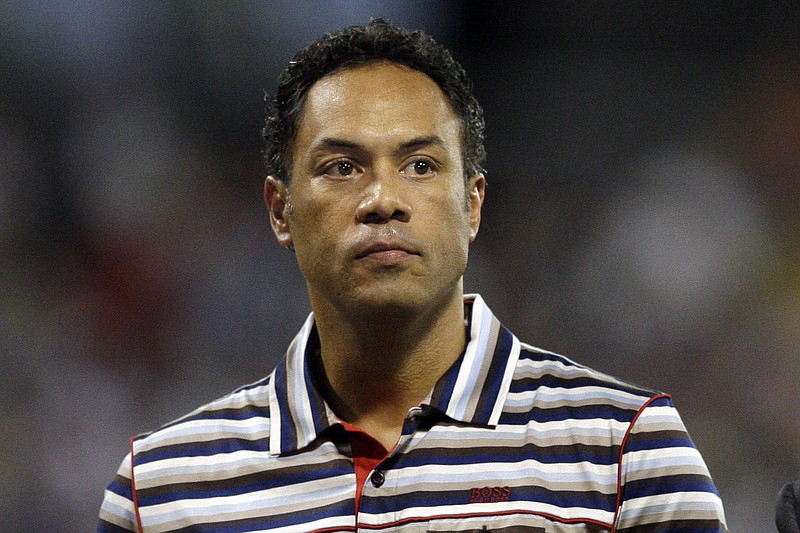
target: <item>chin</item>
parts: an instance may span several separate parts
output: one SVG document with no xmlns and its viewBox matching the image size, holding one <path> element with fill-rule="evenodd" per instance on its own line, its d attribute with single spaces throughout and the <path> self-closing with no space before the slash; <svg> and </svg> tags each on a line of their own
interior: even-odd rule
<svg viewBox="0 0 800 533">
<path fill-rule="evenodd" d="M 363 294 L 354 299 L 355 310 L 371 314 L 373 316 L 380 316 L 380 315 L 400 317 L 405 316 L 412 316 L 419 313 L 420 309 L 420 301 L 412 297 L 406 292 L 397 291 L 389 294 Z"/>
<path fill-rule="evenodd" d="M 457 293 L 459 286 L 457 285 L 448 288 L 440 287 L 374 287 L 370 290 L 364 290 L 354 294 L 352 300 L 352 313 L 379 321 L 381 317 L 395 320 L 411 318 L 427 314 L 433 310 L 445 307 Z"/>
</svg>

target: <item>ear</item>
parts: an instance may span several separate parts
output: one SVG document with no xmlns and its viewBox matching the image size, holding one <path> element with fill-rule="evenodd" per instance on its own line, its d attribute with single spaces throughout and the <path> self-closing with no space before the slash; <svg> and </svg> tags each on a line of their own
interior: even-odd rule
<svg viewBox="0 0 800 533">
<path fill-rule="evenodd" d="M 481 219 L 481 211 L 484 200 L 486 185 L 486 179 L 483 173 L 476 173 L 469 178 L 467 194 L 469 195 L 470 217 L 470 242 L 474 242 L 477 236 Z"/>
<path fill-rule="evenodd" d="M 288 213 L 290 205 L 287 185 L 281 180 L 273 176 L 268 176 L 265 181 L 264 188 L 264 201 L 269 212 L 271 225 L 274 233 L 280 245 L 288 248 L 292 246 L 292 241 L 289 224 Z"/>
</svg>

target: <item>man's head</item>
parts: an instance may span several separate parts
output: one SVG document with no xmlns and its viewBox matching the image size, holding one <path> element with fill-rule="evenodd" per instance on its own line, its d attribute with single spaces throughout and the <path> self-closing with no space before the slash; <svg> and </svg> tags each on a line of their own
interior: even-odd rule
<svg viewBox="0 0 800 533">
<path fill-rule="evenodd" d="M 282 246 L 292 248 L 307 284 L 314 312 L 375 320 L 378 315 L 393 321 L 404 315 L 419 320 L 432 317 L 444 309 L 462 310 L 462 277 L 466 267 L 469 244 L 477 237 L 486 181 L 479 168 L 483 157 L 481 134 L 483 124 L 480 109 L 469 91 L 465 75 L 445 50 L 420 33 L 409 33 L 379 21 L 362 28 L 353 28 L 325 37 L 299 54 L 281 78 L 275 112 L 267 122 L 266 135 L 275 139 L 269 146 L 272 168 L 265 182 L 264 195 L 274 233 Z"/>
<path fill-rule="evenodd" d="M 463 68 L 455 61 L 449 51 L 421 31 L 412 32 L 398 28 L 379 18 L 364 26 L 354 26 L 337 33 L 327 34 L 296 54 L 280 77 L 276 94 L 270 103 L 264 131 L 267 170 L 270 175 L 287 182 L 291 179 L 292 150 L 300 118 L 309 89 L 322 78 L 345 68 L 385 61 L 400 64 L 427 75 L 440 87 L 460 121 L 462 152 L 465 180 L 481 171 L 485 156 L 483 111 L 472 93 L 470 83 Z"/>
</svg>

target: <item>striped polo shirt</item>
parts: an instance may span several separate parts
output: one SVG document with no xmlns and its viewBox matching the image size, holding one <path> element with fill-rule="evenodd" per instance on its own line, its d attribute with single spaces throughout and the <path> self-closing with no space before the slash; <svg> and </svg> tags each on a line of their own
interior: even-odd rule
<svg viewBox="0 0 800 533">
<path fill-rule="evenodd" d="M 523 344 L 497 321 L 479 295 L 468 295 L 467 347 L 457 362 L 442 376 L 425 401 L 409 410 L 397 446 L 364 479 L 356 509 L 357 480 L 350 435 L 320 394 L 310 368 L 320 347 L 312 313 L 290 346 L 287 355 L 269 377 L 239 389 L 151 433 L 131 439 L 131 450 L 105 493 L 97 532 L 226 532 L 482 532 L 726 532 L 722 504 L 705 465 L 668 396 L 628 384 L 578 364 L 562 356 Z"/>
</svg>

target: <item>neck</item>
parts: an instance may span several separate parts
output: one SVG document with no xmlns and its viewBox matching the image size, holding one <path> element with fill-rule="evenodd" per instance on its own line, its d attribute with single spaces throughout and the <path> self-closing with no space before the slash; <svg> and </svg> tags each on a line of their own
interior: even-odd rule
<svg viewBox="0 0 800 533">
<path fill-rule="evenodd" d="M 372 314 L 367 318 L 345 318 L 323 306 L 314 306 L 316 323 L 321 343 L 322 373 L 317 377 L 328 402 L 340 418 L 362 428 L 391 449 L 399 436 L 407 411 L 424 400 L 437 381 L 458 358 L 465 347 L 463 295 L 459 292 L 438 308 L 400 318 L 396 312 L 386 316 Z"/>
</svg>

